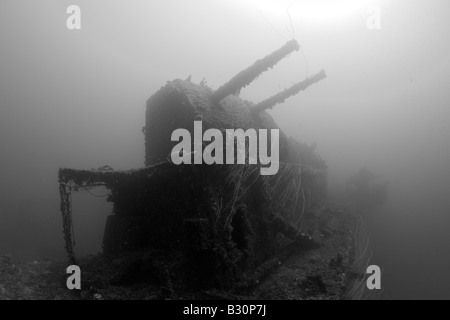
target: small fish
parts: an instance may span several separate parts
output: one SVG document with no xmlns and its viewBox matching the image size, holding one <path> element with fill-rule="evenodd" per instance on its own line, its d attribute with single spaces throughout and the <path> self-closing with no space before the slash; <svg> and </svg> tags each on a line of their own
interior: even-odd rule
<svg viewBox="0 0 450 320">
<path fill-rule="evenodd" d="M 103 298 L 101 294 L 97 293 L 93 295 L 93 298 L 96 300 L 102 300 Z"/>
</svg>

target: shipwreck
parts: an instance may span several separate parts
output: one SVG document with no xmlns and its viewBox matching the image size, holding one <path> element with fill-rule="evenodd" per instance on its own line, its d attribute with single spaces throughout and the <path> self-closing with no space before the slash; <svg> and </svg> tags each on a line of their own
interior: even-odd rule
<svg viewBox="0 0 450 320">
<path fill-rule="evenodd" d="M 104 234 L 103 255 L 112 256 L 132 252 L 163 252 L 164 259 L 169 260 L 172 267 L 184 270 L 193 281 L 200 281 L 206 285 L 225 285 L 235 283 L 245 274 L 256 270 L 284 247 L 294 244 L 301 249 L 315 248 L 319 245 L 312 237 L 315 228 L 310 215 L 324 201 L 326 189 L 326 164 L 315 152 L 314 148 L 288 137 L 280 130 L 279 143 L 279 172 L 272 176 L 260 175 L 260 164 L 210 165 L 176 165 L 170 161 L 170 155 L 176 142 L 171 141 L 171 133 L 180 127 L 193 132 L 195 120 L 201 119 L 204 129 L 280 129 L 266 110 L 272 108 L 326 77 L 324 70 L 259 103 L 245 101 L 239 97 L 240 90 L 249 85 L 260 75 L 271 68 L 288 55 L 300 49 L 298 43 L 293 39 L 277 50 L 252 65 L 215 90 L 202 83 L 197 84 L 187 79 L 170 81 L 148 99 L 146 107 L 146 123 L 143 131 L 145 136 L 145 167 L 126 171 L 114 171 L 109 168 L 101 170 L 84 170 L 61 168 L 58 175 L 65 244 L 69 260 L 75 263 L 71 201 L 71 193 L 95 186 L 102 186 L 110 190 L 110 194 L 107 200 L 113 203 L 113 211 L 107 220 Z"/>
</svg>

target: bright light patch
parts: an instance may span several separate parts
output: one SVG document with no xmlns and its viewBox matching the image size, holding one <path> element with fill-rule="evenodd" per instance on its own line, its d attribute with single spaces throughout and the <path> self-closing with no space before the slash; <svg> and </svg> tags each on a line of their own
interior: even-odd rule
<svg viewBox="0 0 450 320">
<path fill-rule="evenodd" d="M 366 10 L 371 1 L 372 0 L 289 0 L 285 1 L 275 0 L 245 0 L 253 7 L 269 18 L 279 18 L 286 19 L 288 9 L 292 19 L 299 19 L 313 21 L 324 22 L 350 18 L 358 13 Z"/>
</svg>

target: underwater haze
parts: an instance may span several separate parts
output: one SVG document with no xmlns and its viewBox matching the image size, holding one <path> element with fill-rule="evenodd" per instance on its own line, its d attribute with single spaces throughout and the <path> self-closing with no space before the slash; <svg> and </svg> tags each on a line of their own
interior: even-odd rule
<svg viewBox="0 0 450 320">
<path fill-rule="evenodd" d="M 318 152 L 328 165 L 330 197 L 338 197 L 343 191 L 346 179 L 361 167 L 367 167 L 388 182 L 389 196 L 386 204 L 364 212 L 374 252 L 371 262 L 383 268 L 382 299 L 450 299 L 450 73 L 450 3 L 446 0 L 385 0 L 361 1 L 365 5 L 351 6 L 352 1 L 343 1 L 342 12 L 332 6 L 331 1 L 289 0 L 284 1 L 218 0 L 49 1 L 1 0 L 0 9 L 0 256 L 8 254 L 24 260 L 65 258 L 57 178 L 58 169 L 62 167 L 89 169 L 107 165 L 115 169 L 130 169 L 144 167 L 145 101 L 169 80 L 191 76 L 194 83 L 204 80 L 211 88 L 216 89 L 256 60 L 278 48 L 294 37 L 300 45 L 300 54 L 291 55 L 240 93 L 244 99 L 258 102 L 325 68 L 328 78 L 269 111 L 282 130 L 287 134 L 309 144 L 316 143 Z M 95 190 L 96 197 L 84 193 L 74 195 L 75 251 L 80 255 L 100 253 L 106 218 L 112 209 L 103 196 L 107 191 Z M 81 8 L 81 30 L 67 30 L 67 6 L 75 3 Z M 368 24 L 373 6 L 380 9 L 380 26 L 373 31 Z"/>
</svg>

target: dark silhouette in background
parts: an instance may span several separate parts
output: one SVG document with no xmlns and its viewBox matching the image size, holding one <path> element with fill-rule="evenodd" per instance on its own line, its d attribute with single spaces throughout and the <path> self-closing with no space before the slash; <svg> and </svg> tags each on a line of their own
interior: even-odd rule
<svg viewBox="0 0 450 320">
<path fill-rule="evenodd" d="M 376 175 L 366 167 L 363 167 L 355 173 L 346 181 L 345 192 L 348 199 L 353 203 L 362 208 L 370 208 L 381 204 L 385 202 L 387 198 L 387 187 L 388 183 L 379 179 L 383 175 Z"/>
</svg>

